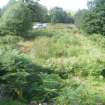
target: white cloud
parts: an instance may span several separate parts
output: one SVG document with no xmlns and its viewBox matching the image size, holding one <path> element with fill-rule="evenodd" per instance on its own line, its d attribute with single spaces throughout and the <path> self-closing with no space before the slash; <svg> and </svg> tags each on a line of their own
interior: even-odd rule
<svg viewBox="0 0 105 105">
<path fill-rule="evenodd" d="M 46 5 L 49 10 L 51 8 L 57 6 L 64 8 L 66 10 L 75 10 L 87 8 L 87 0 L 40 0 L 41 4 L 45 5 L 45 7 Z"/>
</svg>

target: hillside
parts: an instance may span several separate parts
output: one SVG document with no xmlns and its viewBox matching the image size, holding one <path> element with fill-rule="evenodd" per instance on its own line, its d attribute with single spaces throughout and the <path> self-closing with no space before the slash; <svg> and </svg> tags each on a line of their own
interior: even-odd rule
<svg viewBox="0 0 105 105">
<path fill-rule="evenodd" d="M 63 1 L 52 0 L 52 2 L 48 0 L 41 3 L 41 0 L 0 0 L 0 105 L 105 105 L 105 0 L 84 0 L 78 1 L 74 0 L 73 2 L 69 0 Z"/>
<path fill-rule="evenodd" d="M 24 37 L 7 35 L 0 37 L 0 66 L 1 70 L 0 75 L 1 75 L 0 80 L 1 84 L 5 84 L 6 86 L 4 89 L 4 85 L 1 85 L 1 92 L 2 90 L 1 97 L 2 101 L 0 101 L 0 105 L 24 105 L 19 102 L 28 103 L 34 101 L 41 103 L 46 103 L 56 105 L 104 105 L 105 103 L 105 37 L 97 34 L 92 35 L 88 35 L 81 32 L 73 25 L 65 24 L 49 24 L 47 28 L 43 29 L 34 29 L 29 32 L 27 36 Z M 13 102 L 12 97 L 18 101 Z M 6 101 L 4 100 L 6 96 Z"/>
<path fill-rule="evenodd" d="M 20 53 L 24 53 L 31 58 L 32 62 L 33 62 L 38 65 L 40 65 L 44 68 L 48 68 L 53 72 L 57 73 L 60 75 L 63 86 L 59 91 L 59 93 L 57 97 L 55 97 L 57 105 L 97 105 L 101 104 L 104 105 L 105 103 L 105 78 L 104 80 L 105 72 L 105 37 L 96 34 L 92 35 L 85 35 L 78 30 L 75 26 L 69 25 L 59 24 L 55 24 L 57 25 L 49 25 L 48 29 L 34 30 L 30 33 L 31 37 L 17 43 L 18 49 L 22 52 Z M 46 86 L 49 83 L 53 84 L 53 82 L 52 82 L 48 79 L 50 81 L 46 81 L 45 84 Z M 43 78 L 50 78 L 47 75 Z M 51 77 L 54 78 L 56 77 Z M 56 81 L 58 80 L 53 80 Z"/>
</svg>

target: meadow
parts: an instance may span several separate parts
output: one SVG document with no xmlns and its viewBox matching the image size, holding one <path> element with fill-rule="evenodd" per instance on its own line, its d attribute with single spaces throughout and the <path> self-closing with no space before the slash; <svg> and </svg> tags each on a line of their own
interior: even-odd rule
<svg viewBox="0 0 105 105">
<path fill-rule="evenodd" d="M 52 74 L 48 76 L 47 74 L 42 75 L 43 80 L 44 80 L 43 84 L 46 88 L 47 90 L 49 86 L 51 90 L 48 92 L 54 91 L 58 95 L 54 94 L 54 101 L 55 105 L 104 105 L 105 103 L 105 37 L 97 34 L 89 35 L 86 34 L 82 32 L 73 25 L 67 24 L 49 24 L 47 28 L 44 29 L 32 30 L 28 33 L 27 37 L 9 36 L 7 36 L 4 39 L 1 35 L 1 43 L 3 43 L 3 47 L 6 44 L 11 45 L 18 51 L 22 54 L 24 54 L 34 64 L 41 66 L 43 68 L 48 68 L 49 72 L 53 72 L 57 75 Z M 12 105 L 11 103 L 5 104 L 0 103 L 0 105 Z M 9 40 L 10 43 L 6 43 L 5 40 Z M 60 84 L 61 86 L 58 90 L 56 89 Z M 57 76 L 59 75 L 60 77 Z"/>
</svg>

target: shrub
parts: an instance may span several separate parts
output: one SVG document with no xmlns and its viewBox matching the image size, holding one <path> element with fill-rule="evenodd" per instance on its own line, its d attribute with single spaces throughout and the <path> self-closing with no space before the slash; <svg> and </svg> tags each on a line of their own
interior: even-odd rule
<svg viewBox="0 0 105 105">
<path fill-rule="evenodd" d="M 68 13 L 61 8 L 57 7 L 55 7 L 51 9 L 50 12 L 50 19 L 51 23 L 74 23 L 74 21 L 73 17 L 68 15 Z"/>
<path fill-rule="evenodd" d="M 74 18 L 75 16 L 74 20 L 75 18 L 75 25 L 79 28 L 81 28 L 81 26 L 83 22 L 85 13 L 88 11 L 86 10 L 80 10 L 75 14 Z"/>
<path fill-rule="evenodd" d="M 26 55 L 22 54 L 15 50 L 11 50 L 10 48 L 5 50 L 1 49 L 0 50 L 2 51 L 0 55 L 0 80 L 1 88 L 0 86 L 2 92 L 1 96 L 3 96 L 3 98 L 12 98 L 20 101 L 29 102 L 32 100 L 39 101 L 46 101 L 47 98 L 47 101 L 52 99 L 56 97 L 58 95 L 57 91 L 61 88 L 61 83 L 58 81 L 61 81 L 61 78 L 56 74 L 50 71 L 50 69 L 39 66 L 33 63 Z M 7 52 L 6 50 L 7 50 L 9 51 Z M 53 85 L 50 84 L 54 83 L 53 84 Z"/>
<path fill-rule="evenodd" d="M 0 100 L 0 105 L 26 105 L 26 104 L 15 101 L 11 100 L 2 100 L 1 102 Z"/>
<path fill-rule="evenodd" d="M 96 90 L 98 91 L 94 90 L 94 87 L 91 87 L 91 88 L 86 85 L 87 84 L 81 83 L 83 84 L 78 84 L 76 83 L 73 88 L 71 85 L 71 87 L 68 87 L 66 86 L 61 93 L 57 100 L 57 104 L 60 105 L 94 105 L 98 104 L 96 105 L 100 104 L 104 105 L 105 103 L 105 95 L 100 94 L 100 91 Z M 75 82 L 74 80 L 73 85 Z M 72 83 L 70 84 L 72 85 Z"/>
</svg>

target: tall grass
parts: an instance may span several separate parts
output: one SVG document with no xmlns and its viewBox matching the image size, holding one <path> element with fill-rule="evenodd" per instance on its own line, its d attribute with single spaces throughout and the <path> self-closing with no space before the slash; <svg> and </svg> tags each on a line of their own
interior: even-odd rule
<svg viewBox="0 0 105 105">
<path fill-rule="evenodd" d="M 26 53 L 31 55 L 33 61 L 45 67 L 49 67 L 50 69 L 60 73 L 60 75 L 64 80 L 65 87 L 61 90 L 60 96 L 57 99 L 57 104 L 60 105 L 92 105 L 105 104 L 105 100 L 104 87 L 105 83 L 104 82 L 104 78 L 101 74 L 102 71 L 105 67 L 105 39 L 103 36 L 97 35 L 87 36 L 82 34 L 78 29 L 73 26 L 69 25 L 57 24 L 55 25 L 49 25 L 48 29 L 40 30 L 38 32 L 37 37 L 34 38 L 30 41 L 33 43 L 33 47 L 32 47 L 30 52 Z M 46 34 L 42 34 L 42 32 L 49 32 Z M 52 33 L 54 34 L 49 34 Z"/>
<path fill-rule="evenodd" d="M 59 90 L 56 99 L 56 105 L 96 105 L 100 104 L 104 105 L 105 103 L 105 89 L 104 77 L 102 73 L 105 68 L 105 37 L 104 37 L 100 35 L 89 35 L 87 36 L 81 33 L 75 26 L 60 24 L 58 24 L 54 25 L 49 25 L 49 27 L 45 29 L 37 30 L 32 30 L 27 38 L 23 39 L 23 38 L 7 36 L 8 37 L 1 37 L 0 42 L 3 42 L 3 46 L 2 43 L 0 46 L 4 47 L 4 43 L 11 45 L 11 49 L 13 48 L 17 50 L 19 50 L 19 52 L 23 53 L 31 59 L 33 63 L 40 65 L 45 68 L 50 68 L 48 69 L 56 73 L 57 75 L 53 75 L 47 76 L 46 74 L 42 75 L 43 79 L 46 80 L 50 80 L 46 82 L 44 82 L 45 84 L 44 85 L 48 87 L 53 87 L 53 82 L 54 84 L 55 82 L 54 87 L 59 87 L 59 84 L 55 81 L 60 79 L 56 76 L 59 74 L 63 81 L 62 83 L 63 85 L 60 91 Z M 11 105 L 13 104 L 11 103 L 9 104 L 1 102 L 0 104 L 3 105 Z M 20 104 L 16 104 L 17 105 L 23 105 L 19 103 Z M 15 46 L 13 43 L 15 43 L 16 42 Z M 13 105 L 15 105 L 14 102 Z M 60 80 L 59 83 L 61 82 Z"/>
</svg>

